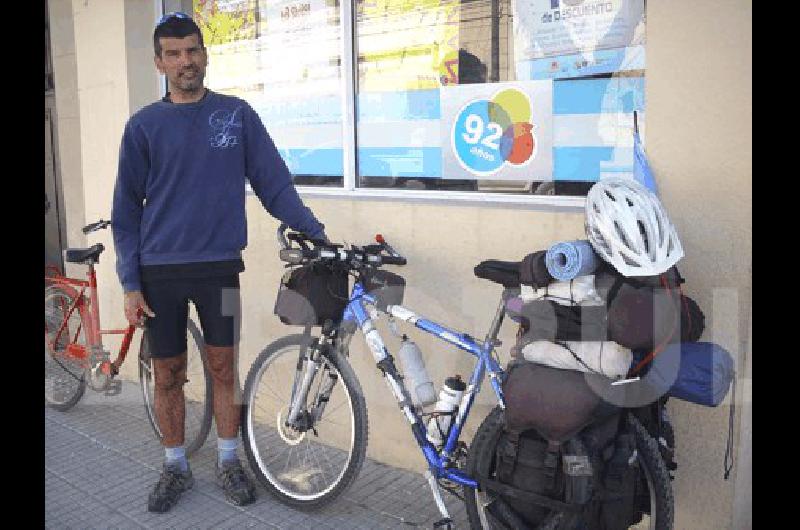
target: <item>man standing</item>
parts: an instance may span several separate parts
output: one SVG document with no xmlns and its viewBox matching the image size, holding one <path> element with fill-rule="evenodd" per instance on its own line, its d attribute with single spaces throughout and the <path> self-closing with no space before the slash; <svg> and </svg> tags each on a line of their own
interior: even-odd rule
<svg viewBox="0 0 800 530">
<path fill-rule="evenodd" d="M 205 341 L 208 366 L 212 378 L 213 408 L 218 434 L 217 478 L 229 501 L 241 506 L 255 501 L 255 488 L 239 462 L 237 452 L 241 405 L 236 403 L 235 359 L 238 318 L 222 312 L 223 293 L 236 293 L 238 307 L 239 272 L 245 270 L 240 251 L 246 246 L 245 189 L 246 179 L 269 214 L 314 238 L 326 239 L 323 227 L 298 196 L 286 166 L 256 112 L 243 100 L 209 91 L 203 84 L 208 57 L 198 25 L 185 13 L 171 13 L 161 18 L 154 31 L 155 66 L 168 79 L 170 90 L 164 98 L 136 112 L 126 124 L 120 149 L 118 174 L 113 198 L 112 227 L 117 257 L 117 271 L 125 293 L 125 314 L 130 324 L 140 323 L 141 314 L 146 315 L 155 376 L 155 409 L 166 453 L 163 471 L 148 500 L 149 511 L 166 513 L 194 483 L 184 451 L 184 428 L 188 300 L 196 306 Z"/>
</svg>

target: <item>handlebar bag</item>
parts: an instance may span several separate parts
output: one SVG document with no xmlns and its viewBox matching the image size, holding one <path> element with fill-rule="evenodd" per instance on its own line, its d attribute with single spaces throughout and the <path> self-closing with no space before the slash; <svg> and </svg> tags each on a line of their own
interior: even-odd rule
<svg viewBox="0 0 800 530">
<path fill-rule="evenodd" d="M 373 269 L 364 273 L 363 278 L 363 284 L 367 293 L 376 298 L 377 306 L 380 310 L 386 311 L 388 305 L 401 305 L 403 301 L 404 293 L 406 282 L 402 276 L 383 269 Z"/>
<path fill-rule="evenodd" d="M 336 323 L 340 321 L 348 301 L 348 275 L 346 270 L 341 270 L 319 263 L 311 263 L 286 272 L 282 278 L 275 303 L 274 312 L 284 324 L 311 326 L 323 325 L 327 319 Z"/>
</svg>

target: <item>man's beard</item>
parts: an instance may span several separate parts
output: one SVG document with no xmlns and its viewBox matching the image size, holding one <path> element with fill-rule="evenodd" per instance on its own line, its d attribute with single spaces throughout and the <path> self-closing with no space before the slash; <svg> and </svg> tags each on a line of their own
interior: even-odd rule
<svg viewBox="0 0 800 530">
<path fill-rule="evenodd" d="M 198 90 L 203 87 L 204 76 L 204 72 L 198 70 L 194 70 L 195 76 L 189 79 L 182 76 L 183 75 L 179 76 L 174 84 L 181 90 L 187 92 L 193 92 Z"/>
</svg>

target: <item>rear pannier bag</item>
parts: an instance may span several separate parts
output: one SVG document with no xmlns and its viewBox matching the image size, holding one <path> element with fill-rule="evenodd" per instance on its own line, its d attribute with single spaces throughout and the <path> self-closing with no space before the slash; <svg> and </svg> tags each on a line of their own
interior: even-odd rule
<svg viewBox="0 0 800 530">
<path fill-rule="evenodd" d="M 495 451 L 495 466 L 496 478 L 500 483 L 523 491 L 556 498 L 564 488 L 564 478 L 559 469 L 560 452 L 553 451 L 552 445 L 542 438 L 534 431 L 529 431 L 522 434 L 503 432 L 499 437 Z M 504 500 L 509 506 L 524 522 L 530 525 L 541 523 L 550 510 L 535 503 L 506 496 Z"/>
<path fill-rule="evenodd" d="M 603 402 L 599 395 L 587 384 L 586 377 L 602 377 L 577 371 L 558 369 L 523 361 L 512 361 L 509 365 L 507 374 L 502 386 L 505 404 L 505 428 L 510 431 L 517 432 L 533 429 L 547 440 L 563 442 L 575 435 L 584 427 L 596 419 L 617 411 L 616 407 Z"/>
<path fill-rule="evenodd" d="M 282 278 L 275 305 L 274 312 L 284 324 L 311 326 L 323 325 L 327 319 L 336 322 L 340 321 L 348 300 L 348 275 L 346 270 L 333 270 L 329 267 L 320 263 L 314 263 L 288 270 Z"/>
</svg>

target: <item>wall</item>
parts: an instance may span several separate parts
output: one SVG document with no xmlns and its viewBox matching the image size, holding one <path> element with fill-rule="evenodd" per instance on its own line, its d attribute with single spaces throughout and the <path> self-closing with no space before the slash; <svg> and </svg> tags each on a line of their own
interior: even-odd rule
<svg viewBox="0 0 800 530">
<path fill-rule="evenodd" d="M 678 0 L 671 2 L 649 2 L 647 18 L 647 150 L 666 205 L 688 252 L 680 267 L 688 282 L 685 290 L 706 311 L 708 327 L 703 339 L 717 341 L 736 355 L 740 367 L 750 362 L 746 331 L 751 317 L 751 180 L 751 2 L 715 0 L 701 3 Z M 405 302 L 421 314 L 482 338 L 492 318 L 501 288 L 473 276 L 472 267 L 487 258 L 516 260 L 557 240 L 582 237 L 582 212 L 555 212 L 512 207 L 468 206 L 368 200 L 310 199 L 306 201 L 326 224 L 331 238 L 365 243 L 379 231 L 410 259 L 402 272 L 409 282 Z M 135 8 L 120 0 L 97 2 L 51 0 L 56 80 L 68 61 L 77 61 L 74 91 L 56 93 L 73 104 L 59 107 L 59 119 L 73 119 L 72 129 L 59 121 L 59 145 L 66 188 L 70 235 L 84 222 L 109 215 L 120 135 L 126 119 L 143 102 L 157 98 L 155 69 L 148 80 L 145 65 L 146 46 L 140 41 L 153 26 L 141 27 L 147 17 L 134 21 Z M 729 402 L 713 410 L 672 401 L 669 406 L 677 430 L 676 528 L 731 528 L 736 494 L 737 529 L 748 527 L 750 497 L 746 476 L 748 458 L 742 459 L 729 482 L 721 480 Z M 249 245 L 244 254 L 247 269 L 242 277 L 243 313 L 240 371 L 243 378 L 252 360 L 266 344 L 293 329 L 280 325 L 271 313 L 281 270 L 273 235 L 278 223 L 266 214 L 254 197 L 248 197 Z M 351 357 L 366 395 L 371 421 L 369 455 L 391 464 L 422 471 L 423 463 L 406 425 L 361 340 L 354 340 Z M 108 249 L 99 267 L 104 327 L 122 323 L 122 296 L 116 280 L 110 232 L 92 239 L 103 242 Z M 472 362 L 465 354 L 411 331 L 426 356 L 429 371 L 437 383 L 453 373 L 468 374 Z M 469 440 L 478 422 L 492 404 L 492 392 L 485 386 L 463 438 Z M 746 420 L 736 453 L 749 456 L 750 420 Z M 502 332 L 501 360 L 505 360 L 514 329 L 506 324 Z M 59 24 L 71 16 L 74 20 L 74 48 L 70 48 L 70 33 Z M 122 369 L 126 378 L 136 379 L 136 364 L 133 356 Z M 152 2 L 143 1 L 142 10 L 152 11 Z M 79 131 L 79 140 L 64 131 Z M 742 408 L 737 406 L 737 433 Z"/>
<path fill-rule="evenodd" d="M 687 255 L 681 262 L 681 270 L 687 279 L 688 292 L 711 318 L 703 339 L 719 343 L 737 357 L 740 375 L 744 371 L 752 297 L 752 28 L 752 2 L 719 0 L 703 2 L 681 1 L 647 3 L 647 150 L 665 202 L 676 225 Z M 713 410 L 673 400 L 670 408 L 676 424 L 678 473 L 674 485 L 677 507 L 676 528 L 730 528 L 735 475 L 727 482 L 722 479 L 730 396 L 727 402 Z M 746 461 L 736 468 L 735 473 L 747 469 Z M 750 495 L 739 502 L 752 502 Z"/>
</svg>

